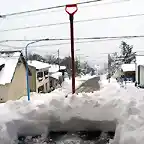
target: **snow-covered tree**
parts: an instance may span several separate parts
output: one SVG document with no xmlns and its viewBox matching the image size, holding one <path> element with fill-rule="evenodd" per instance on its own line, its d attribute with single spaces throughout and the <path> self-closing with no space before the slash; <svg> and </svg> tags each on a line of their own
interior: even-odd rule
<svg viewBox="0 0 144 144">
<path fill-rule="evenodd" d="M 135 52 L 133 52 L 133 46 L 126 43 L 127 42 L 122 41 L 120 46 L 121 52 L 121 57 L 119 58 L 121 58 L 123 63 L 128 64 L 135 60 Z"/>
</svg>

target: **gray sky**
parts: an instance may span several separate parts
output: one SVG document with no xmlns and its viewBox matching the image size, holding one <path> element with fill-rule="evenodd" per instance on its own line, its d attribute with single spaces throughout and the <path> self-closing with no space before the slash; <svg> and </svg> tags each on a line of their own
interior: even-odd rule
<svg viewBox="0 0 144 144">
<path fill-rule="evenodd" d="M 112 36 L 135 35 L 144 35 L 144 28 L 143 30 L 144 22 L 144 16 L 136 17 L 116 19 L 106 20 L 100 20 L 89 22 L 75 23 L 75 37 Z M 144 0 L 126 0 L 126 2 L 123 2 L 124 0 L 111 0 L 103 0 L 103 2 L 99 2 L 90 4 L 79 6 L 79 9 L 75 16 L 75 20 L 79 20 L 96 18 L 116 16 L 127 15 L 131 14 L 144 13 L 143 4 L 144 6 Z M 8 18 L 0 20 L 0 30 L 9 29 L 28 26 L 49 24 L 56 23 L 65 22 L 65 21 L 69 22 L 69 18 L 63 7 L 62 9 L 52 10 L 48 10 L 43 12 L 35 13 L 27 15 L 22 15 Z M 68 38 L 70 34 L 69 33 L 69 24 L 64 25 L 60 25 L 48 27 L 39 28 L 22 30 L 16 31 L 0 32 L 1 40 L 12 39 L 26 39 L 51 38 Z M 75 49 L 81 49 L 76 51 L 76 54 L 82 59 L 86 59 L 94 63 L 102 63 L 108 56 L 100 53 L 110 53 L 115 51 L 119 51 L 119 47 L 121 40 L 112 41 L 100 41 L 88 43 L 75 44 Z M 29 10 L 60 5 L 65 4 L 73 2 L 75 0 L 11 0 L 1 0 L 0 13 L 3 14 Z M 70 55 L 70 45 L 68 44 L 66 45 L 62 45 L 42 47 L 29 47 L 29 51 L 37 52 L 43 54 L 56 54 L 57 49 L 60 49 L 60 56 Z M 142 50 L 143 48 L 144 38 L 137 39 L 125 40 L 130 44 L 134 45 L 134 50 Z M 17 46 L 24 46 L 27 44 L 23 42 L 16 43 L 13 42 L 3 43 L 2 44 Z M 60 43 L 64 42 L 42 42 L 36 45 Z M 106 4 L 103 3 L 115 2 L 115 1 L 120 3 Z M 6 47 L 0 47 L 2 49 L 6 49 Z M 79 0 L 81 2 L 85 0 Z M 89 56 L 87 58 L 84 56 Z"/>
</svg>

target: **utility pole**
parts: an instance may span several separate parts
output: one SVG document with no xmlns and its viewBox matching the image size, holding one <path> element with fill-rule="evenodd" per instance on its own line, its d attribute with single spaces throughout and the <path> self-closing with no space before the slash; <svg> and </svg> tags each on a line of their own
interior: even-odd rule
<svg viewBox="0 0 144 144">
<path fill-rule="evenodd" d="M 60 53 L 58 48 L 58 60 L 59 70 L 60 72 Z"/>
</svg>

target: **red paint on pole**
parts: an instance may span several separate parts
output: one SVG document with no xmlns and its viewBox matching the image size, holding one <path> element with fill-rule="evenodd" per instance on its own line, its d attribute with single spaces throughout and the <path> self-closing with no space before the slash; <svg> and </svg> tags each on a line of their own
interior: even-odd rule
<svg viewBox="0 0 144 144">
<path fill-rule="evenodd" d="M 70 30 L 71 44 L 71 53 L 72 67 L 72 94 L 76 93 L 75 92 L 75 65 L 74 50 L 74 27 L 73 23 L 74 15 L 77 11 L 78 9 L 76 4 L 70 4 L 72 5 L 67 5 L 65 10 L 67 10 L 65 11 L 69 14 L 70 20 Z M 73 7 L 76 9 L 74 11 L 70 13 L 68 10 L 69 6 L 70 8 Z"/>
</svg>

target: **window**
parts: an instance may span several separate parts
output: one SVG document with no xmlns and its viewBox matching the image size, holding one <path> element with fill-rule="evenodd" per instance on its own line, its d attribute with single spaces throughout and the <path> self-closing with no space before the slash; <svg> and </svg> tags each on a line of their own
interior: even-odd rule
<svg viewBox="0 0 144 144">
<path fill-rule="evenodd" d="M 38 93 L 44 93 L 44 84 L 42 87 L 41 85 L 38 89 Z"/>
<path fill-rule="evenodd" d="M 18 65 L 20 65 L 22 62 L 20 58 L 18 61 Z"/>
<path fill-rule="evenodd" d="M 43 72 L 45 73 L 44 74 L 45 78 L 48 78 L 48 70 Z"/>
<path fill-rule="evenodd" d="M 5 66 L 5 64 L 1 64 L 3 65 L 0 65 L 0 72 Z"/>
<path fill-rule="evenodd" d="M 43 79 L 43 72 L 38 72 L 37 75 L 37 79 L 40 81 L 44 80 Z"/>
</svg>

